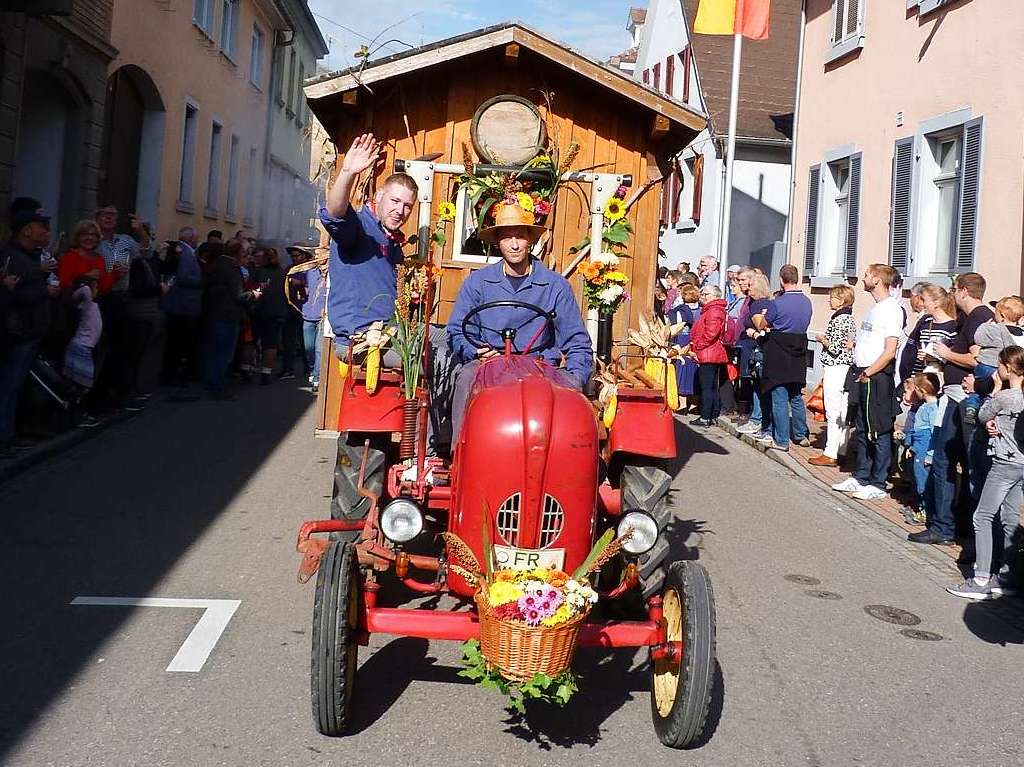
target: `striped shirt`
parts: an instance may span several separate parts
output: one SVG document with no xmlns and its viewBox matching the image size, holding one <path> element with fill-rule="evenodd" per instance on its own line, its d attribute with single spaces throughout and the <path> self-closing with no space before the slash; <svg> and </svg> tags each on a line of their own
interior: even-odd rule
<svg viewBox="0 0 1024 767">
<path fill-rule="evenodd" d="M 949 346 L 952 340 L 957 336 L 959 327 L 956 319 L 938 323 L 933 320 L 922 327 L 920 334 L 919 351 L 927 349 L 930 345 L 939 343 Z M 924 371 L 926 367 L 926 360 L 918 357 L 913 364 L 911 373 L 916 374 Z"/>
</svg>

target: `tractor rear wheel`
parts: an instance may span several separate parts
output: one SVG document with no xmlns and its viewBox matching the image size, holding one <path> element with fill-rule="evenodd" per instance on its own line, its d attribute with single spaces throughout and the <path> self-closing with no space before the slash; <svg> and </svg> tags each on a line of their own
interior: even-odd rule
<svg viewBox="0 0 1024 767">
<path fill-rule="evenodd" d="M 667 568 L 666 584 L 663 594 L 663 615 L 666 625 L 666 640 L 681 648 L 681 653 L 652 661 L 651 708 L 655 731 L 663 744 L 673 748 L 684 748 L 691 744 L 702 734 L 709 711 L 715 661 L 716 619 L 713 592 L 708 574 L 702 566 L 692 561 L 676 561 Z"/>
<path fill-rule="evenodd" d="M 651 550 L 638 558 L 644 599 L 660 592 L 665 581 L 663 563 L 670 551 L 669 543 L 665 535 L 667 527 L 672 518 L 672 511 L 669 499 L 672 477 L 659 463 L 647 464 L 625 464 L 620 475 L 620 484 L 623 512 L 636 509 L 648 512 L 657 522 L 660 534 L 657 542 Z"/>
<path fill-rule="evenodd" d="M 369 448 L 366 452 L 366 465 L 362 487 L 380 496 L 383 491 L 386 469 L 386 451 L 389 443 L 387 434 L 342 432 L 338 439 L 333 492 L 330 510 L 332 519 L 351 521 L 366 518 L 371 502 L 359 493 L 359 473 L 365 450 L 365 443 L 369 439 Z M 358 531 L 333 534 L 334 539 L 355 540 L 358 536 Z"/>
<path fill-rule="evenodd" d="M 357 665 L 358 649 L 355 639 L 359 618 L 359 570 L 354 544 L 348 541 L 332 541 L 324 554 L 318 573 L 314 603 L 311 652 L 311 697 L 313 720 L 319 732 L 329 736 L 343 735 L 348 723 Z"/>
</svg>

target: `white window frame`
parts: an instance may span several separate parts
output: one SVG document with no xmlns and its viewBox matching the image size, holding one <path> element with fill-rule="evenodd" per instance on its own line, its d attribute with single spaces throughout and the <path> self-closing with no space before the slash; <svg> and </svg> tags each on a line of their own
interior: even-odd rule
<svg viewBox="0 0 1024 767">
<path fill-rule="evenodd" d="M 211 123 L 210 148 L 207 182 L 206 199 L 204 214 L 209 217 L 218 217 L 219 213 L 218 203 L 220 182 L 220 170 L 224 130 L 224 124 L 215 118 Z"/>
<path fill-rule="evenodd" d="M 246 207 L 245 214 L 243 218 L 243 224 L 248 227 L 254 226 L 256 217 L 255 216 L 258 206 L 257 194 L 259 173 L 258 152 L 256 146 L 251 146 L 249 150 L 249 156 L 247 172 Z"/>
<path fill-rule="evenodd" d="M 918 17 L 923 17 L 943 6 L 953 2 L 953 0 L 907 0 L 907 11 L 917 7 L 918 9 Z"/>
<path fill-rule="evenodd" d="M 695 189 L 694 163 L 698 154 L 690 149 L 680 154 L 678 163 L 681 183 L 679 199 L 675 201 L 676 209 L 680 211 L 681 217 L 675 225 L 676 232 L 691 232 L 696 230 L 698 223 L 692 219 Z"/>
<path fill-rule="evenodd" d="M 456 207 L 455 219 L 449 236 L 452 242 L 452 252 L 449 260 L 456 265 L 462 264 L 485 265 L 495 263 L 500 260 L 500 255 L 486 256 L 488 255 L 463 254 L 462 249 L 465 239 L 475 229 L 471 211 L 469 211 L 469 196 L 468 189 L 464 186 L 459 188 L 455 201 Z"/>
<path fill-rule="evenodd" d="M 927 244 L 928 228 L 937 226 L 931 214 L 936 210 L 930 198 L 933 193 L 935 166 L 932 143 L 952 135 L 959 136 L 961 153 L 963 149 L 965 132 L 968 124 L 976 119 L 970 108 L 965 107 L 922 121 L 914 137 L 914 152 L 915 160 L 912 177 L 910 214 L 911 218 L 908 247 L 907 281 L 933 280 L 953 274 L 963 268 L 956 265 L 960 218 L 959 197 L 959 187 L 963 179 L 963 167 L 959 168 L 957 182 L 958 190 L 953 225 L 955 235 L 950 256 L 950 265 L 946 268 L 938 268 L 934 261 L 934 244 Z M 984 151 L 984 134 L 982 140 L 982 154 Z M 977 246 L 975 242 L 975 261 L 977 258 Z M 980 211 L 980 198 L 977 206 Z"/>
<path fill-rule="evenodd" d="M 214 23 L 214 16 L 215 0 L 193 0 L 193 23 L 198 28 L 208 37 L 212 39 Z"/>
<path fill-rule="evenodd" d="M 192 212 L 193 206 L 194 178 L 199 115 L 199 106 L 193 100 L 186 100 L 183 118 L 182 151 L 179 178 L 179 187 L 177 209 L 183 212 Z"/>
<path fill-rule="evenodd" d="M 830 287 L 850 276 L 846 268 L 847 253 L 850 244 L 849 237 L 850 216 L 854 207 L 852 180 L 852 159 L 862 152 L 852 143 L 825 152 L 820 162 L 819 190 L 808 190 L 808 194 L 818 194 L 814 272 L 810 277 L 811 287 Z M 838 202 L 840 190 L 836 186 L 835 173 L 837 166 L 845 166 L 847 170 L 848 187 L 845 217 L 841 218 Z M 839 227 L 846 231 L 843 237 L 844 251 L 839 252 Z M 860 205 L 862 210 L 863 202 L 863 189 L 862 185 Z M 863 173 L 863 164 L 861 160 L 861 173 Z"/>
<path fill-rule="evenodd" d="M 259 25 L 253 24 L 250 47 L 249 82 L 258 89 L 262 90 L 261 83 L 262 83 L 263 59 L 264 46 L 266 37 Z"/>
<path fill-rule="evenodd" d="M 240 0 L 222 0 L 222 18 L 220 38 L 220 50 L 230 61 L 235 62 L 237 50 L 237 38 L 241 5 Z"/>
<path fill-rule="evenodd" d="M 832 10 L 829 48 L 826 52 L 825 61 L 826 65 L 843 58 L 863 48 L 865 39 L 865 6 L 868 0 L 832 0 Z M 857 12 L 858 16 L 855 26 L 851 29 L 848 22 L 848 15 L 850 3 L 857 2 Z M 843 34 L 837 39 L 835 33 L 837 16 L 840 12 L 843 16 Z"/>
</svg>

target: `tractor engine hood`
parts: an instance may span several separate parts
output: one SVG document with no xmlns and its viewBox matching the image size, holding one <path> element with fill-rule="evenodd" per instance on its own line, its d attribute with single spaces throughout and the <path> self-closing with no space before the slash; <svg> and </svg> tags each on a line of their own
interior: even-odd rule
<svg viewBox="0 0 1024 767">
<path fill-rule="evenodd" d="M 492 544 L 522 550 L 545 550 L 542 565 L 562 556 L 562 567 L 571 572 L 588 554 L 594 537 L 599 448 L 597 425 L 592 406 L 563 373 L 536 359 L 517 356 L 491 360 L 480 366 L 473 383 L 453 462 L 453 500 L 451 529 L 470 546 L 481 560 L 485 519 Z M 473 589 L 452 574 L 449 583 L 458 591 L 471 594 Z"/>
</svg>

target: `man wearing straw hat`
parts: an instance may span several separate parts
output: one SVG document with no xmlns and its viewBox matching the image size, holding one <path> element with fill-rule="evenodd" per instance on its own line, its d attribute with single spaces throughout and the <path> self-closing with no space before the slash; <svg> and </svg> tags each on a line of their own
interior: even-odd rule
<svg viewBox="0 0 1024 767">
<path fill-rule="evenodd" d="M 457 435 L 475 371 L 482 361 L 500 355 L 505 344 L 497 331 L 507 328 L 517 328 L 517 347 L 521 352 L 529 343 L 530 351 L 557 367 L 565 359 L 566 382 L 582 389 L 593 372 L 593 348 L 572 289 L 566 279 L 532 256 L 531 249 L 545 229 L 535 224 L 533 215 L 515 204 L 501 204 L 492 226 L 480 230 L 479 237 L 484 243 L 498 247 L 502 261 L 474 271 L 462 284 L 447 327 L 449 345 L 456 360 L 465 363 L 458 376 L 453 396 L 453 431 Z M 551 328 L 544 328 L 545 320 L 526 309 L 518 307 L 497 307 L 483 311 L 470 321 L 475 330 L 473 340 L 467 339 L 462 330 L 463 320 L 471 310 L 485 303 L 512 300 L 528 303 L 555 314 Z"/>
</svg>

